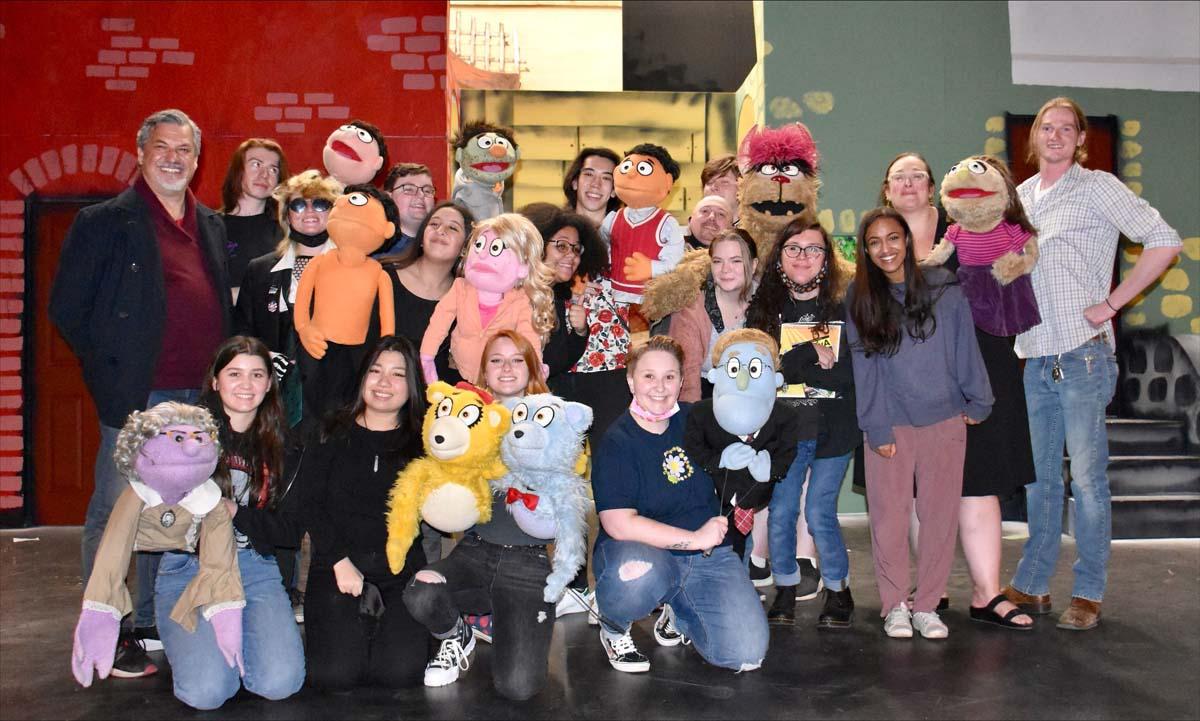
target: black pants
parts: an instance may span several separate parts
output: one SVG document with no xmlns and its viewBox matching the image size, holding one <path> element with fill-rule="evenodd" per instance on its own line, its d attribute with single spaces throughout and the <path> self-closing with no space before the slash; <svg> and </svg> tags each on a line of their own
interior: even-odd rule
<svg viewBox="0 0 1200 721">
<path fill-rule="evenodd" d="M 305 598 L 306 659 L 309 683 L 315 688 L 327 691 L 345 690 L 361 685 L 373 685 L 396 689 L 422 685 L 425 666 L 429 659 L 430 638 L 427 629 L 413 618 L 403 600 L 405 586 L 411 577 L 411 572 L 393 576 L 389 571 L 385 554 L 381 552 L 352 559 L 367 580 L 379 588 L 385 609 L 379 620 L 359 615 L 360 598 L 339 592 L 329 559 L 315 557 L 309 572 Z"/>
<path fill-rule="evenodd" d="M 309 431 L 320 426 L 327 414 L 334 412 L 353 402 L 358 389 L 359 369 L 370 348 L 365 345 L 350 346 L 329 342 L 324 356 L 319 360 L 312 358 L 301 345 L 298 350 L 298 364 L 303 386 L 303 430 Z"/>
<path fill-rule="evenodd" d="M 545 546 L 507 547 L 487 543 L 474 534 L 467 534 L 446 558 L 425 568 L 446 578 L 446 583 L 430 583 L 412 580 L 404 594 L 404 601 L 411 613 L 436 636 L 445 637 L 454 629 L 461 613 L 493 614 L 493 681 L 498 693 L 511 700 L 525 700 L 539 692 L 546 683 L 549 648 L 555 620 L 555 606 L 543 601 L 545 580 L 551 569 Z"/>
</svg>

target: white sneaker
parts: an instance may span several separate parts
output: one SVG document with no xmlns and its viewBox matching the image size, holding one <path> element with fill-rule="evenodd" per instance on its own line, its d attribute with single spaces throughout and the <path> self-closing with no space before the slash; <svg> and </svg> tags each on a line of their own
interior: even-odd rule
<svg viewBox="0 0 1200 721">
<path fill-rule="evenodd" d="M 611 665 L 616 670 L 629 673 L 647 672 L 650 667 L 649 659 L 639 652 L 633 641 L 629 630 L 619 637 L 611 638 L 606 635 L 602 627 L 600 633 L 600 638 Z"/>
<path fill-rule="evenodd" d="M 911 638 L 913 634 L 913 628 L 911 614 L 906 604 L 902 602 L 892 609 L 885 618 L 884 625 L 884 630 L 886 635 L 892 638 Z"/>
<path fill-rule="evenodd" d="M 941 620 L 936 612 L 917 612 L 912 614 L 911 626 L 918 631 L 924 639 L 944 639 L 948 637 L 948 628 Z"/>
<path fill-rule="evenodd" d="M 653 634 L 656 641 L 660 646 L 669 647 L 677 646 L 681 643 L 687 643 L 686 639 L 674 624 L 674 616 L 672 607 L 668 604 L 663 606 L 663 609 L 653 628 Z"/>
<path fill-rule="evenodd" d="M 461 672 L 465 672 L 470 666 L 469 657 L 475 647 L 475 639 L 470 628 L 460 620 L 459 632 L 453 637 L 442 640 L 439 650 L 435 657 L 427 666 L 424 676 L 424 685 L 428 687 L 438 687 L 450 684 L 457 680 Z"/>
<path fill-rule="evenodd" d="M 595 610 L 595 592 L 589 589 L 580 590 L 568 588 L 556 606 L 556 618 L 575 613 L 584 613 Z"/>
</svg>

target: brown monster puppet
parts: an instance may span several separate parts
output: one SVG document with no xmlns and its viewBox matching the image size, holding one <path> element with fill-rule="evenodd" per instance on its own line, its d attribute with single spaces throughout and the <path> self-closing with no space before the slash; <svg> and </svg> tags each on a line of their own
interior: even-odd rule
<svg viewBox="0 0 1200 721">
<path fill-rule="evenodd" d="M 799 217 L 816 224 L 818 190 L 821 183 L 818 177 L 819 154 L 812 136 L 804 124 L 797 122 L 778 128 L 752 127 L 740 143 L 736 162 L 742 174 L 738 190 L 740 227 L 749 232 L 755 242 L 758 258 L 768 257 L 779 234 L 786 225 Z M 706 250 L 694 250 L 687 253 L 675 271 L 652 279 L 646 284 L 641 312 L 652 324 L 691 303 L 709 272 L 709 258 Z M 766 266 L 760 263 L 759 276 Z"/>
</svg>

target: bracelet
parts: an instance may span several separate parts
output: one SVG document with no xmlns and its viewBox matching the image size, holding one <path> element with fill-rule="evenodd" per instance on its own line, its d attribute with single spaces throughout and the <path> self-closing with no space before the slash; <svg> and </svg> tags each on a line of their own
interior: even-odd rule
<svg viewBox="0 0 1200 721">
<path fill-rule="evenodd" d="M 1107 297 L 1104 300 L 1105 304 L 1115 313 L 1119 311 L 1118 310 L 1112 306 Z"/>
</svg>

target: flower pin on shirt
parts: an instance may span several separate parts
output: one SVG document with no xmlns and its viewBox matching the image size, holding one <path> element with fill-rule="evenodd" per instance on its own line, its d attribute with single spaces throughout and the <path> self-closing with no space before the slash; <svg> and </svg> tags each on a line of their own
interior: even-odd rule
<svg viewBox="0 0 1200 721">
<path fill-rule="evenodd" d="M 693 474 L 693 469 L 689 459 L 684 450 L 678 446 L 671 448 L 664 453 L 663 470 L 669 482 L 673 484 L 677 484 L 689 478 Z"/>
</svg>

